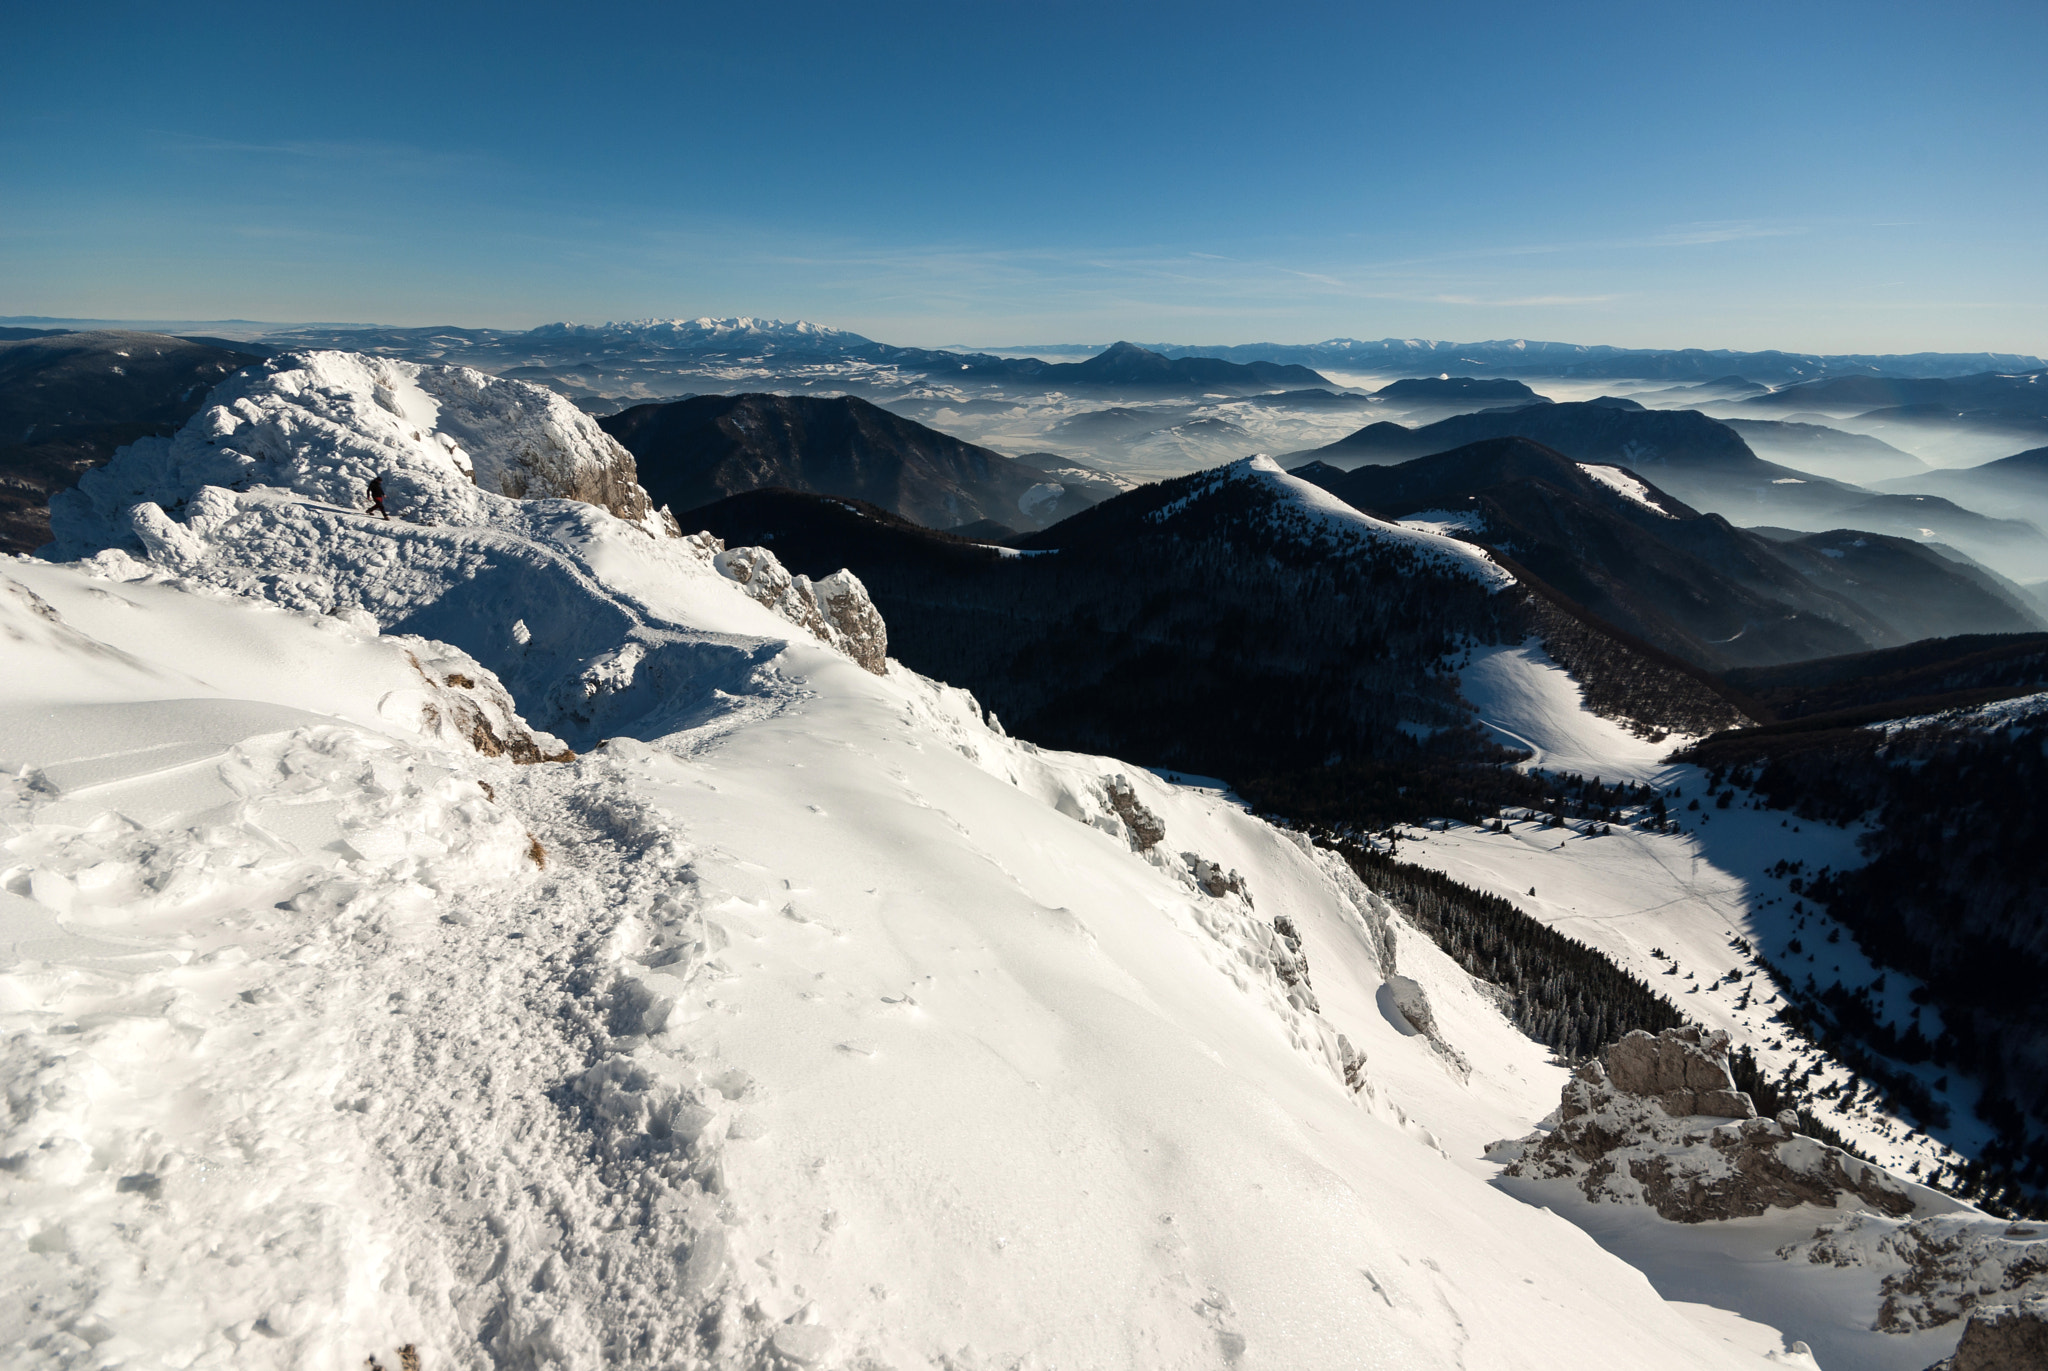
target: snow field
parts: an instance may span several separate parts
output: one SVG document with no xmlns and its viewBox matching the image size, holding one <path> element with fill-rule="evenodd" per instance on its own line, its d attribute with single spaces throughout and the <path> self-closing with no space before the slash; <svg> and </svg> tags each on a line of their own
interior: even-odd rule
<svg viewBox="0 0 2048 1371">
<path fill-rule="evenodd" d="M 1460 693 L 1475 707 L 1481 723 L 1495 734 L 1497 742 L 1532 754 L 1520 768 L 1600 777 L 1603 781 L 1652 782 L 1669 770 L 1662 759 L 1692 739 L 1670 737 L 1654 742 L 1634 734 L 1621 722 L 1595 714 L 1587 707 L 1576 681 L 1533 639 L 1519 645 L 1472 645 L 1460 670 Z"/>
</svg>

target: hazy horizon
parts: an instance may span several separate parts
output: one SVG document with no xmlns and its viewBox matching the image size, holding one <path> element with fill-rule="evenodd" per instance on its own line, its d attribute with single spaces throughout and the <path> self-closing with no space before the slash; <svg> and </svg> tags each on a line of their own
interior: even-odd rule
<svg viewBox="0 0 2048 1371">
<path fill-rule="evenodd" d="M 1549 339 L 1627 346 L 1814 352 L 2047 351 L 2048 91 L 2034 70 L 2048 45 L 2048 10 L 1995 2 L 1941 13 L 1911 6 L 1740 5 L 1703 15 L 1594 4 L 1542 16 L 1503 3 L 1421 14 L 1353 6 L 1310 7 L 1277 24 L 1227 6 L 1001 12 L 912 5 L 736 13 L 705 8 L 355 7 L 345 15 L 279 10 L 256 25 L 137 10 L 115 25 L 73 10 L 18 15 L 1 96 L 0 314 L 167 319 L 331 320 L 521 328 L 548 321 L 743 315 L 814 319 L 896 343 L 1023 347 L 1079 338 L 1181 339 L 1192 345 L 1336 338 Z"/>
</svg>

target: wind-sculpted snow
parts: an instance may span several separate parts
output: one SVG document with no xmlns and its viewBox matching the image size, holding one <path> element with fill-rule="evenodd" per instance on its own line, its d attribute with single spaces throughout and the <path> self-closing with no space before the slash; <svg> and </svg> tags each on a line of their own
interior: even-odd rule
<svg viewBox="0 0 2048 1371">
<path fill-rule="evenodd" d="M 1326 491 L 1283 470 L 1272 458 L 1262 455 L 1243 459 L 1204 474 L 1181 498 L 1152 512 L 1147 518 L 1164 524 L 1179 512 L 1234 484 L 1249 488 L 1264 504 L 1264 514 L 1278 535 L 1335 555 L 1355 553 L 1406 555 L 1421 569 L 1465 575 L 1492 589 L 1514 585 L 1514 578 L 1481 550 L 1445 535 L 1384 521 L 1358 511 Z"/>
<path fill-rule="evenodd" d="M 73 555 L 129 540 L 128 511 L 143 501 L 176 510 L 207 487 L 239 490 L 272 486 L 346 508 L 364 509 L 370 480 L 382 477 L 394 511 L 416 521 L 474 522 L 479 515 L 478 489 L 512 497 L 566 498 L 598 505 L 653 532 L 675 531 L 637 484 L 633 458 L 584 414 L 549 390 L 459 367 L 429 366 L 335 351 L 288 354 L 232 377 L 214 392 L 211 403 L 170 439 L 143 438 L 85 477 L 53 505 L 52 523 L 57 547 Z"/>
</svg>

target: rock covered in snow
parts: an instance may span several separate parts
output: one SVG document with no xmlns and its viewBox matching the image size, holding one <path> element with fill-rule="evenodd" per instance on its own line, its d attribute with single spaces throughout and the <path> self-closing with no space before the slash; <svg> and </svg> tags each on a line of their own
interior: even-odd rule
<svg viewBox="0 0 2048 1371">
<path fill-rule="evenodd" d="M 403 710 L 417 706 L 421 734 L 448 744 L 465 744 L 486 757 L 507 757 L 518 765 L 574 761 L 577 754 L 560 739 L 526 725 L 504 685 L 465 653 L 433 640 L 408 637 L 405 655 L 423 683 L 415 701 L 410 692 L 391 692 L 380 703 L 380 711 L 395 720 Z"/>
<path fill-rule="evenodd" d="M 708 533 L 697 536 L 721 547 L 714 557 L 714 564 L 722 574 L 744 587 L 749 596 L 838 649 L 875 675 L 887 674 L 887 627 L 859 578 L 845 568 L 814 583 L 804 575 L 790 573 L 769 549 L 761 547 L 724 548 Z"/>
<path fill-rule="evenodd" d="M 1591 1059 L 1576 1070 L 1563 1091 L 1554 1127 L 1495 1149 L 1494 1156 L 1511 1158 L 1507 1176 L 1573 1179 L 1589 1200 L 1646 1204 L 1666 1219 L 1688 1223 L 1753 1216 L 1806 1203 L 1834 1205 L 1847 1198 L 1887 1215 L 1911 1215 L 1917 1204 L 1905 1184 L 1873 1165 L 1795 1131 L 1791 1114 L 1759 1119 L 1747 1094 L 1736 1091 L 1725 1061 L 1729 1035 L 1689 1026 L 1653 1036 L 1638 1030 L 1607 1050 L 1608 1066 Z"/>
<path fill-rule="evenodd" d="M 1819 1228 L 1811 1238 L 1778 1249 L 1780 1259 L 1841 1268 L 1865 1268 L 1883 1273 L 1876 1328 L 1887 1333 L 1907 1334 L 1947 1325 L 1991 1303 L 2017 1300 L 2048 1312 L 2048 1228 L 1992 1219 L 1970 1209 L 1904 1221 L 1861 1212 Z M 2048 1367 L 2047 1360 L 2011 1364 Z"/>
<path fill-rule="evenodd" d="M 559 498 L 594 504 L 650 532 L 674 534 L 673 520 L 650 505 L 631 454 L 564 398 L 544 388 L 459 367 L 434 366 L 341 352 L 287 353 L 231 377 L 213 393 L 212 402 L 171 438 L 145 438 L 128 447 L 53 502 L 52 523 L 58 551 L 73 556 L 138 542 L 154 556 L 185 551 L 167 512 L 182 512 L 209 487 L 234 490 L 271 486 L 360 511 L 367 507 L 369 481 L 382 477 L 390 513 L 419 523 L 473 521 L 477 489 L 518 499 Z"/>
<path fill-rule="evenodd" d="M 1973 1312 L 1954 1354 L 1929 1371 L 2035 1371 L 2048 1366 L 2048 1297 L 2035 1297 L 2019 1303 L 1981 1306 Z"/>
</svg>

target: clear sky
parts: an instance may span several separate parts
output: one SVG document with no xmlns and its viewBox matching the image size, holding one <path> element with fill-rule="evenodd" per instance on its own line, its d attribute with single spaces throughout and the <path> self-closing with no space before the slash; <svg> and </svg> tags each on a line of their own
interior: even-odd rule
<svg viewBox="0 0 2048 1371">
<path fill-rule="evenodd" d="M 742 314 L 811 318 L 901 343 L 1215 342 L 1397 336 L 1843 351 L 2048 350 L 2048 4 L 1117 4 L 963 0 L 952 4 L 7 5 L 0 49 L 0 315 L 527 325 L 554 320 Z"/>
</svg>

